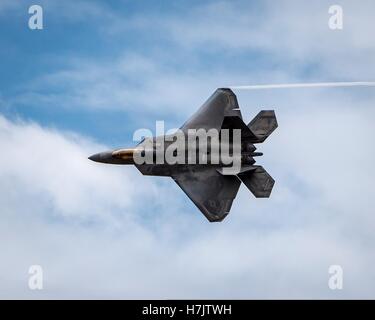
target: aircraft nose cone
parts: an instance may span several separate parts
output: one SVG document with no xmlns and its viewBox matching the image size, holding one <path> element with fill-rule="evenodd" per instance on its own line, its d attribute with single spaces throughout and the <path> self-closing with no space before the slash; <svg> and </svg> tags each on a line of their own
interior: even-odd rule
<svg viewBox="0 0 375 320">
<path fill-rule="evenodd" d="M 88 158 L 88 159 L 96 162 L 105 163 L 109 163 L 109 162 L 112 158 L 112 152 L 102 152 L 93 155 L 89 157 Z"/>
</svg>

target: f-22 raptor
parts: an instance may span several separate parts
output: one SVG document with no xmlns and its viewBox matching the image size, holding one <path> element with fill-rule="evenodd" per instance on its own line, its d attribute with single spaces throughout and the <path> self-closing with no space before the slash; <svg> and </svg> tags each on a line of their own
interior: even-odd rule
<svg viewBox="0 0 375 320">
<path fill-rule="evenodd" d="M 173 164 L 165 163 L 146 163 L 140 164 L 134 161 L 134 156 L 141 151 L 146 141 L 143 141 L 134 148 L 118 149 L 93 155 L 89 159 L 98 162 L 112 164 L 134 164 L 143 175 L 160 176 L 170 176 L 186 194 L 211 223 L 221 221 L 228 215 L 242 181 L 256 198 L 269 198 L 275 182 L 262 166 L 256 165 L 253 157 L 263 155 L 256 151 L 254 144 L 263 143 L 278 126 L 274 110 L 261 110 L 252 121 L 246 125 L 243 120 L 236 96 L 230 88 L 219 88 L 212 95 L 189 120 L 184 123 L 180 130 L 185 133 L 192 129 L 198 130 L 202 129 L 206 130 L 215 129 L 220 132 L 224 129 L 240 131 L 240 169 L 234 174 L 224 174 L 222 169 L 226 166 L 221 163 L 211 163 L 208 156 L 206 163 L 177 163 Z M 158 137 L 151 138 L 152 147 L 156 150 Z M 172 143 L 165 140 L 164 151 Z M 208 145 L 207 154 L 212 149 Z"/>
</svg>

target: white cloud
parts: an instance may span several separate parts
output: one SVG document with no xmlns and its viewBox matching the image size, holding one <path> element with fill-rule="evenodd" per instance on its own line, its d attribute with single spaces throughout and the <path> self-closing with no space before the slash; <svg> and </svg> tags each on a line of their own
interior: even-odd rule
<svg viewBox="0 0 375 320">
<path fill-rule="evenodd" d="M 4 156 L 0 159 L 1 173 L 0 185 L 1 203 L 1 293 L 2 297 L 125 298 L 261 298 L 316 298 L 373 297 L 373 230 L 375 223 L 372 210 L 374 206 L 372 160 L 375 151 L 370 146 L 374 130 L 370 120 L 373 116 L 370 100 L 359 105 L 349 99 L 349 92 L 329 95 L 324 90 L 309 94 L 295 93 L 282 98 L 276 94 L 268 99 L 281 102 L 277 111 L 280 126 L 270 140 L 259 148 L 266 153 L 260 161 L 277 180 L 274 192 L 269 200 L 254 199 L 246 189 L 242 188 L 227 219 L 222 224 L 209 224 L 172 181 L 141 176 L 135 168 L 107 166 L 88 162 L 87 155 L 106 148 L 81 137 L 44 128 L 34 124 L 0 118 L 0 144 Z M 30 264 L 41 264 L 45 271 L 45 289 L 41 293 L 27 290 L 27 271 Z M 344 269 L 344 292 L 328 290 L 328 266 L 339 263 Z M 248 96 L 243 94 L 239 96 L 241 105 L 246 105 Z M 291 110 L 283 112 L 283 107 L 288 104 Z"/>
<path fill-rule="evenodd" d="M 261 108 L 276 108 L 280 127 L 259 150 L 265 153 L 260 162 L 277 180 L 272 197 L 267 200 L 254 199 L 246 189 L 242 188 L 227 219 L 222 224 L 209 224 L 171 180 L 141 176 L 135 168 L 107 166 L 88 162 L 87 155 L 109 148 L 77 135 L 41 127 L 37 124 L 0 118 L 0 253 L 0 297 L 125 298 L 374 298 L 374 222 L 373 157 L 374 117 L 372 91 L 368 89 L 337 89 L 260 92 L 239 92 L 238 97 L 245 118 L 249 120 Z M 355 80 L 373 76 L 373 43 L 369 30 L 374 23 L 369 19 L 371 3 L 365 2 L 358 6 L 348 2 L 347 21 L 344 34 L 332 33 L 326 29 L 327 17 L 326 2 L 313 3 L 308 16 L 300 3 L 288 1 L 281 4 L 269 3 L 259 10 L 229 3 L 199 6 L 184 14 L 184 19 L 161 17 L 157 19 L 129 20 L 133 28 L 147 28 L 149 23 L 175 45 L 172 50 L 186 50 L 186 56 L 192 55 L 185 68 L 171 67 L 173 52 L 143 54 L 131 51 L 110 60 L 101 61 L 68 57 L 65 68 L 45 76 L 22 88 L 25 93 L 9 102 L 16 103 L 95 109 L 119 108 L 158 118 L 170 113 L 182 119 L 191 113 L 215 88 L 224 84 L 247 84 L 259 82 L 283 82 L 315 78 L 319 80 Z M 244 53 L 261 50 L 274 58 L 268 69 L 231 67 L 227 60 L 209 72 L 201 67 L 198 53 L 206 42 L 211 51 Z M 45 271 L 45 289 L 41 293 L 27 290 L 27 271 L 30 264 L 41 264 Z M 340 263 L 344 269 L 344 291 L 328 290 L 328 266 Z M 116 37 L 116 28 L 124 26 L 117 24 L 108 28 L 109 35 Z M 100 12 L 93 8 L 91 17 Z M 53 94 L 43 88 L 52 88 Z"/>
<path fill-rule="evenodd" d="M 366 68 L 374 58 L 369 53 L 375 50 L 374 44 L 371 40 L 371 31 L 375 26 L 371 15 L 374 5 L 372 1 L 362 1 L 360 5 L 354 1 L 347 0 L 340 3 L 344 11 L 344 31 L 332 31 L 328 26 L 329 15 L 328 10 L 333 2 L 328 0 L 315 1 L 307 4 L 300 1 L 288 0 L 290 1 L 266 1 L 256 4 L 252 4 L 246 1 L 222 1 L 195 6 L 188 13 L 184 12 L 184 19 L 178 16 L 162 19 L 154 18 L 149 19 L 149 25 L 155 25 L 161 28 L 173 38 L 175 42 L 192 52 L 193 50 L 236 53 L 257 51 L 261 55 L 272 55 L 271 64 L 284 63 L 291 67 L 299 68 L 310 63 L 318 67 L 320 72 L 335 71 L 330 76 L 353 77 L 373 76 L 372 72 Z"/>
</svg>

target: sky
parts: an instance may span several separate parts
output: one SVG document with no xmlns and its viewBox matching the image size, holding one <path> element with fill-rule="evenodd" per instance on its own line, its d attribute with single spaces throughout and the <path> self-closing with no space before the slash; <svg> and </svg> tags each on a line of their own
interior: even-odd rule
<svg viewBox="0 0 375 320">
<path fill-rule="evenodd" d="M 143 176 L 132 166 L 106 166 L 86 160 L 88 156 L 100 151 L 133 145 L 133 132 L 140 128 L 155 129 L 155 120 L 165 120 L 166 129 L 179 127 L 219 87 L 259 84 L 340 81 L 375 81 L 375 43 L 373 39 L 375 2 L 371 1 L 291 1 L 94 1 L 78 0 L 54 1 L 0 0 L 0 231 L 0 298 L 48 299 L 205 298 L 277 298 L 318 299 L 375 298 L 375 237 L 374 144 L 375 88 L 319 88 L 249 91 L 235 91 L 246 123 L 262 109 L 275 109 L 280 127 L 257 149 L 265 154 L 257 161 L 277 180 L 270 199 L 257 199 L 242 185 L 229 215 L 222 223 L 209 223 L 171 179 Z M 341 4 L 344 14 L 344 30 L 331 30 L 328 25 L 330 5 Z M 34 3 L 43 7 L 43 30 L 30 30 L 28 9 Z M 43 290 L 29 290 L 30 265 L 41 265 L 43 272 Z M 331 265 L 340 265 L 343 271 L 343 290 L 331 290 L 328 285 Z"/>
</svg>

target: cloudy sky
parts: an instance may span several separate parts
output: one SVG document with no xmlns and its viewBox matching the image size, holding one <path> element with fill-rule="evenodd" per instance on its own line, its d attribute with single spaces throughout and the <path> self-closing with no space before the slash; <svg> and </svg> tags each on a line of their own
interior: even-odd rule
<svg viewBox="0 0 375 320">
<path fill-rule="evenodd" d="M 277 181 L 270 199 L 255 199 L 245 187 L 241 188 L 230 214 L 222 223 L 210 224 L 170 178 L 144 177 L 133 167 L 105 166 L 86 160 L 92 153 L 132 144 L 133 131 L 140 128 L 154 129 L 155 120 L 165 120 L 167 129 L 180 126 L 217 87 L 270 83 L 375 80 L 374 1 L 162 1 L 29 1 L 0 0 L 0 298 L 375 298 L 375 199 L 374 180 L 375 90 L 371 88 L 334 88 L 236 92 L 245 120 L 249 121 L 263 108 L 276 110 L 280 128 L 258 149 L 265 154 L 259 161 Z M 344 12 L 344 29 L 334 31 L 328 28 L 328 8 L 334 4 L 342 5 Z M 38 3 L 44 8 L 44 30 L 28 29 L 29 5 Z M 28 271 L 31 265 L 43 266 L 44 290 L 29 290 Z M 328 268 L 340 264 L 344 272 L 343 290 L 330 290 Z"/>
</svg>

